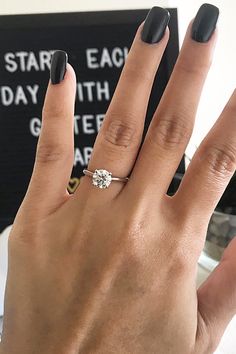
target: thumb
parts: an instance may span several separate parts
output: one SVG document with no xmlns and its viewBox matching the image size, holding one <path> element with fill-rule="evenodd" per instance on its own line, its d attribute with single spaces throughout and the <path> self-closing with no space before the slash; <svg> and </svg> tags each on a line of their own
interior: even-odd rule
<svg viewBox="0 0 236 354">
<path fill-rule="evenodd" d="M 224 332 L 227 326 L 236 312 L 236 237 L 226 249 L 220 263 L 198 290 L 198 306 L 200 314 L 204 322 L 208 336 L 208 342 L 210 342 L 212 347 L 216 348 L 219 343 Z"/>
</svg>

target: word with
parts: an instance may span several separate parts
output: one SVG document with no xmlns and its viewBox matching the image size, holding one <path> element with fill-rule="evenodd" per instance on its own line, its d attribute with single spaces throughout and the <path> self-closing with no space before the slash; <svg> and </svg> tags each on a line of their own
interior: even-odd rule
<svg viewBox="0 0 236 354">
<path fill-rule="evenodd" d="M 86 100 L 90 102 L 92 102 L 96 100 L 99 101 L 105 100 L 108 101 L 110 100 L 110 93 L 109 82 L 107 81 L 102 82 L 104 83 L 92 81 L 88 81 L 88 82 L 77 83 L 77 90 L 76 97 L 80 102 L 84 102 Z"/>
</svg>

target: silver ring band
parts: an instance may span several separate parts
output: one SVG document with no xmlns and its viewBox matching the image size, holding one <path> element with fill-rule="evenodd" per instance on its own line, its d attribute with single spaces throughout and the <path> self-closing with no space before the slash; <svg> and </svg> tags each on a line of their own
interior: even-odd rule
<svg viewBox="0 0 236 354">
<path fill-rule="evenodd" d="M 108 170 L 102 169 L 97 169 L 93 172 L 86 169 L 83 170 L 84 175 L 85 175 L 92 178 L 93 179 L 92 182 L 96 187 L 103 189 L 108 188 L 112 181 L 122 182 L 124 183 L 128 182 L 129 178 L 127 177 L 113 177 L 111 172 L 106 171 Z"/>
<path fill-rule="evenodd" d="M 119 177 L 111 177 L 112 182 L 113 181 L 126 182 L 130 179 L 127 177 L 123 178 Z M 95 173 L 86 169 L 84 169 L 83 172 L 84 174 L 90 177 L 93 177 L 94 174 Z"/>
</svg>

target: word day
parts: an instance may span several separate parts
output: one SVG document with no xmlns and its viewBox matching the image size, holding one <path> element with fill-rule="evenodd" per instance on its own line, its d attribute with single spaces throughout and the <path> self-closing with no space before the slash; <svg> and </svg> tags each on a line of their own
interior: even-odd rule
<svg viewBox="0 0 236 354">
<path fill-rule="evenodd" d="M 25 85 L 27 86 L 18 85 L 13 89 L 12 87 L 8 86 L 0 86 L 0 104 L 4 106 L 17 105 L 15 106 L 20 105 L 37 104 L 38 100 L 37 101 L 37 96 L 39 89 L 39 85 L 35 84 L 33 85 Z"/>
</svg>

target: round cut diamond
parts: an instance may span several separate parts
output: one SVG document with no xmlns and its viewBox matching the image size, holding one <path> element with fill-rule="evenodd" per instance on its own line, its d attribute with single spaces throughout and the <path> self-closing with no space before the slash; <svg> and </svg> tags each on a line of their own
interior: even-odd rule
<svg viewBox="0 0 236 354">
<path fill-rule="evenodd" d="M 98 171 L 97 168 L 93 174 L 93 179 L 92 181 L 93 185 L 99 188 L 103 189 L 108 188 L 112 180 L 112 174 L 109 172 L 103 169 L 99 169 Z"/>
</svg>

